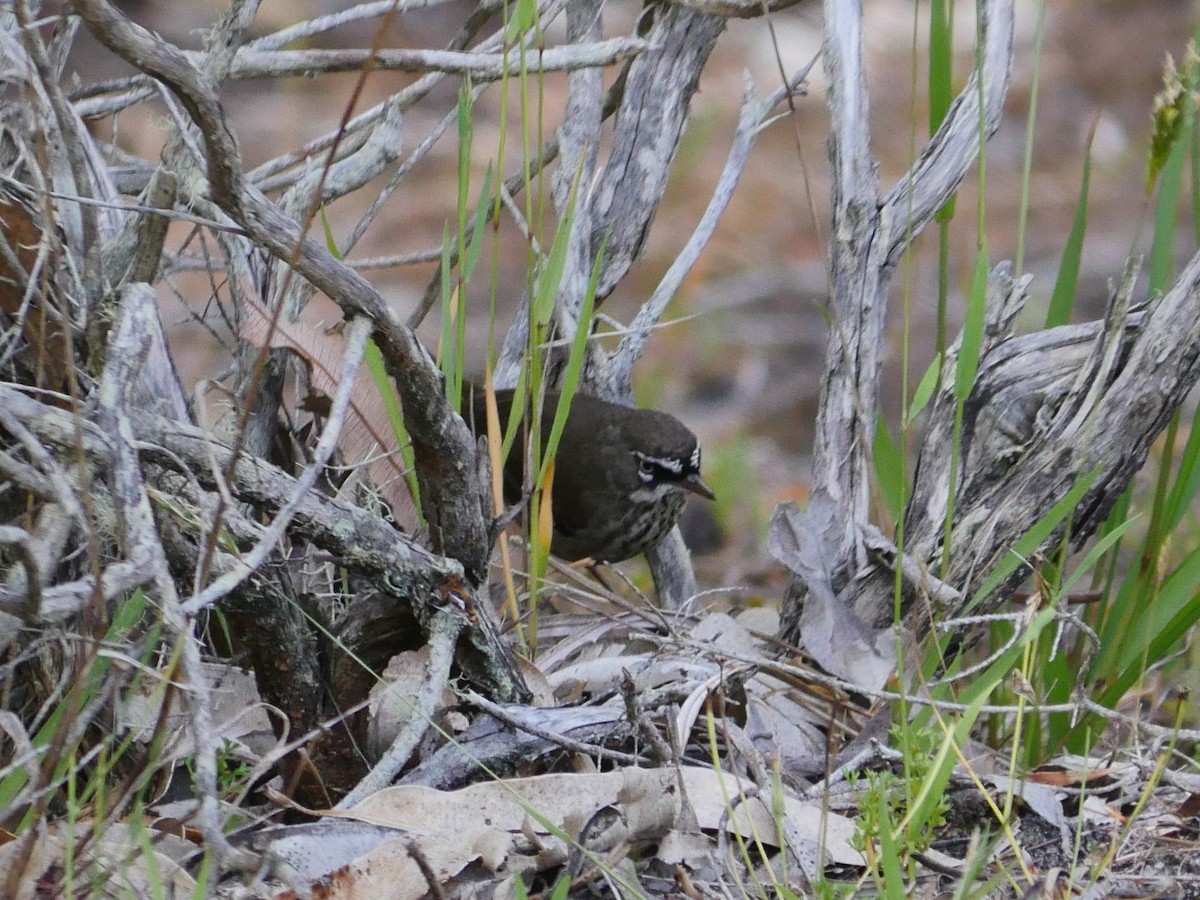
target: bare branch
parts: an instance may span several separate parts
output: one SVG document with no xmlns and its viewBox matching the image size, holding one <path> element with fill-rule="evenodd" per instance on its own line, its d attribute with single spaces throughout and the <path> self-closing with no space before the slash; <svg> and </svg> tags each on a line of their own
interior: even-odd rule
<svg viewBox="0 0 1200 900">
<path fill-rule="evenodd" d="M 803 0 L 669 0 L 674 4 L 710 14 L 732 18 L 757 18 L 785 10 L 799 4 Z"/>
<path fill-rule="evenodd" d="M 372 69 L 407 72 L 433 72 L 468 75 L 479 81 L 497 80 L 521 69 L 531 74 L 604 67 L 630 59 L 647 48 L 647 42 L 638 38 L 622 37 L 581 44 L 547 48 L 525 53 L 515 48 L 506 54 L 436 50 L 286 50 L 259 51 L 242 48 L 236 56 L 229 76 L 234 79 L 297 77 L 312 77 L 324 74 L 359 71 L 369 62 Z M 193 52 L 183 54 L 194 63 L 202 62 L 206 54 Z"/>
<path fill-rule="evenodd" d="M 326 424 L 310 462 L 298 480 L 289 499 L 279 511 L 255 548 L 243 558 L 240 570 L 222 575 L 186 602 L 182 608 L 187 615 L 194 615 L 226 595 L 263 564 L 283 536 L 295 512 L 312 491 L 317 479 L 334 454 L 364 354 L 370 326 L 369 321 L 361 317 L 352 319 L 347 329 L 346 346 L 341 377 Z"/>
<path fill-rule="evenodd" d="M 133 431 L 127 411 L 130 384 L 136 381 L 151 345 L 151 328 L 157 325 L 153 294 L 145 287 L 126 288 L 117 309 L 118 317 L 110 335 L 107 358 L 99 392 L 99 422 L 110 437 L 112 449 L 110 483 L 122 529 L 125 549 L 138 548 L 148 556 L 149 572 L 166 623 L 179 640 L 182 672 L 189 689 L 183 693 L 190 707 L 197 790 L 200 794 L 200 825 L 219 872 L 225 862 L 239 856 L 224 835 L 218 802 L 217 762 L 218 734 L 213 726 L 212 697 L 190 621 L 184 611 L 171 576 L 143 484 L 138 459 L 132 447 Z"/>
<path fill-rule="evenodd" d="M 831 319 L 814 449 L 812 497 L 820 502 L 834 504 L 837 514 L 819 517 L 824 560 L 832 575 L 832 588 L 837 592 L 868 562 L 861 531 L 869 521 L 871 455 L 878 404 L 887 294 L 897 255 L 949 197 L 979 153 L 980 141 L 995 131 L 1011 73 L 1012 0 L 987 0 L 980 9 L 985 45 L 981 52 L 983 71 L 975 74 L 910 174 L 880 202 L 875 162 L 870 154 L 861 1 L 825 0 L 826 32 L 823 56 L 829 82 L 828 103 L 831 117 L 830 156 L 833 173 L 833 226 L 831 236 Z M 792 581 L 781 627 L 785 636 L 800 641 L 802 578 Z M 878 623 L 874 610 L 863 621 Z"/>
<path fill-rule="evenodd" d="M 439 701 L 449 681 L 453 650 L 463 623 L 460 619 L 441 611 L 434 615 L 429 630 L 430 653 L 424 682 L 419 693 L 412 701 L 407 722 L 383 756 L 362 781 L 338 803 L 338 809 L 349 808 L 391 783 L 411 757 L 429 727 Z"/>
<path fill-rule="evenodd" d="M 988 140 L 998 128 L 1011 79 L 1013 58 L 1013 0 L 992 0 L 980 5 L 981 62 L 951 105 L 938 131 L 923 148 L 915 166 L 889 190 L 881 205 L 890 211 L 891 232 L 886 237 L 888 244 L 887 265 L 894 265 L 914 237 L 921 233 L 932 217 L 950 198 L 980 154 L 980 139 Z M 982 118 L 980 114 L 980 98 L 984 104 Z"/>
<path fill-rule="evenodd" d="M 733 194 L 765 119 L 781 98 L 779 94 L 765 100 L 757 97 L 748 73 L 744 78 L 742 106 L 737 130 L 726 163 L 708 206 L 687 244 L 674 261 L 650 297 L 640 308 L 613 356 L 613 377 L 621 396 L 631 395 L 633 368 L 643 351 L 651 333 L 710 239 Z"/>
<path fill-rule="evenodd" d="M 117 54 L 167 84 L 185 106 L 204 140 L 211 198 L 261 246 L 278 259 L 289 264 L 341 306 L 346 316 L 363 315 L 374 321 L 376 339 L 401 396 L 406 425 L 413 441 L 422 501 L 435 545 L 462 561 L 469 578 L 477 584 L 484 576 L 489 551 L 480 487 L 474 478 L 474 467 L 454 465 L 453 461 L 474 459 L 474 441 L 464 423 L 450 409 L 441 388 L 441 375 L 410 329 L 404 326 L 371 284 L 335 257 L 319 242 L 301 233 L 300 226 L 245 182 L 235 138 L 216 97 L 178 51 L 118 14 L 105 0 L 76 0 L 76 7 L 94 34 Z"/>
</svg>

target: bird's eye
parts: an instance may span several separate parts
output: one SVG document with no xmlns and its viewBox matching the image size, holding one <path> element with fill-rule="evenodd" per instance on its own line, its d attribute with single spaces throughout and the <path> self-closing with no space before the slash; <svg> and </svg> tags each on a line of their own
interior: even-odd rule
<svg viewBox="0 0 1200 900">
<path fill-rule="evenodd" d="M 652 459 L 638 454 L 638 472 L 639 476 L 643 482 L 648 484 L 654 480 L 656 473 L 656 464 Z"/>
</svg>

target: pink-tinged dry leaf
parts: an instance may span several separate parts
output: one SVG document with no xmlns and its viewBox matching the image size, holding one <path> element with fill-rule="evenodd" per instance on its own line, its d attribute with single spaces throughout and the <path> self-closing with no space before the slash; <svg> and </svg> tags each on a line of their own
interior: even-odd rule
<svg viewBox="0 0 1200 900">
<path fill-rule="evenodd" d="M 57 265 L 58 253 L 52 252 L 39 268 L 39 248 L 43 238 L 42 228 L 29 208 L 6 193 L 0 193 L 0 237 L 12 251 L 13 257 L 0 253 L 0 311 L 7 315 L 10 321 L 19 323 L 33 355 L 32 366 L 35 372 L 37 386 L 56 391 L 65 390 L 70 354 L 65 328 L 58 310 L 54 308 L 53 292 L 48 273 Z M 32 293 L 32 304 L 25 308 L 26 281 L 34 276 L 42 283 Z M 13 261 L 19 265 L 19 270 L 13 268 Z"/>
<path fill-rule="evenodd" d="M 1107 780 L 1113 770 L 1108 768 L 1100 768 L 1092 770 L 1043 769 L 1030 773 L 1027 777 L 1029 781 L 1054 787 L 1077 787 L 1101 780 Z"/>
<path fill-rule="evenodd" d="M 349 414 L 341 435 L 341 455 L 347 465 L 360 467 L 352 478 L 362 470 L 390 507 L 395 521 L 405 532 L 414 533 L 419 523 L 416 507 L 406 479 L 406 473 L 386 406 L 371 378 L 359 376 L 353 390 Z M 302 322 L 287 323 L 273 320 L 272 312 L 256 300 L 248 299 L 246 318 L 240 332 L 240 338 L 259 348 L 286 349 L 296 354 L 307 365 L 310 394 L 302 404 L 307 411 L 319 414 L 326 410 L 340 378 L 344 349 L 344 342 L 341 328 Z"/>
</svg>

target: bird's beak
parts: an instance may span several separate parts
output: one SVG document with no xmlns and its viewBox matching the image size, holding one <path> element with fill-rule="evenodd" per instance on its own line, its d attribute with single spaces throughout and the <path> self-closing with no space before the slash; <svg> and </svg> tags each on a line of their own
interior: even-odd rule
<svg viewBox="0 0 1200 900">
<path fill-rule="evenodd" d="M 704 483 L 699 474 L 691 473 L 683 480 L 682 485 L 686 490 L 710 500 L 715 500 L 715 493 Z"/>
</svg>

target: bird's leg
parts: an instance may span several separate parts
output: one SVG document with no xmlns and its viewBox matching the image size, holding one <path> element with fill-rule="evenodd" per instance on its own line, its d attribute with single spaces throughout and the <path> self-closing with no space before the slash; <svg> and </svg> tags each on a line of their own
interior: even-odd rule
<svg viewBox="0 0 1200 900">
<path fill-rule="evenodd" d="M 609 594 L 616 594 L 617 592 L 604 575 L 601 567 L 603 564 L 591 558 L 587 558 L 569 564 L 573 567 L 577 567 L 588 572 Z"/>
</svg>

